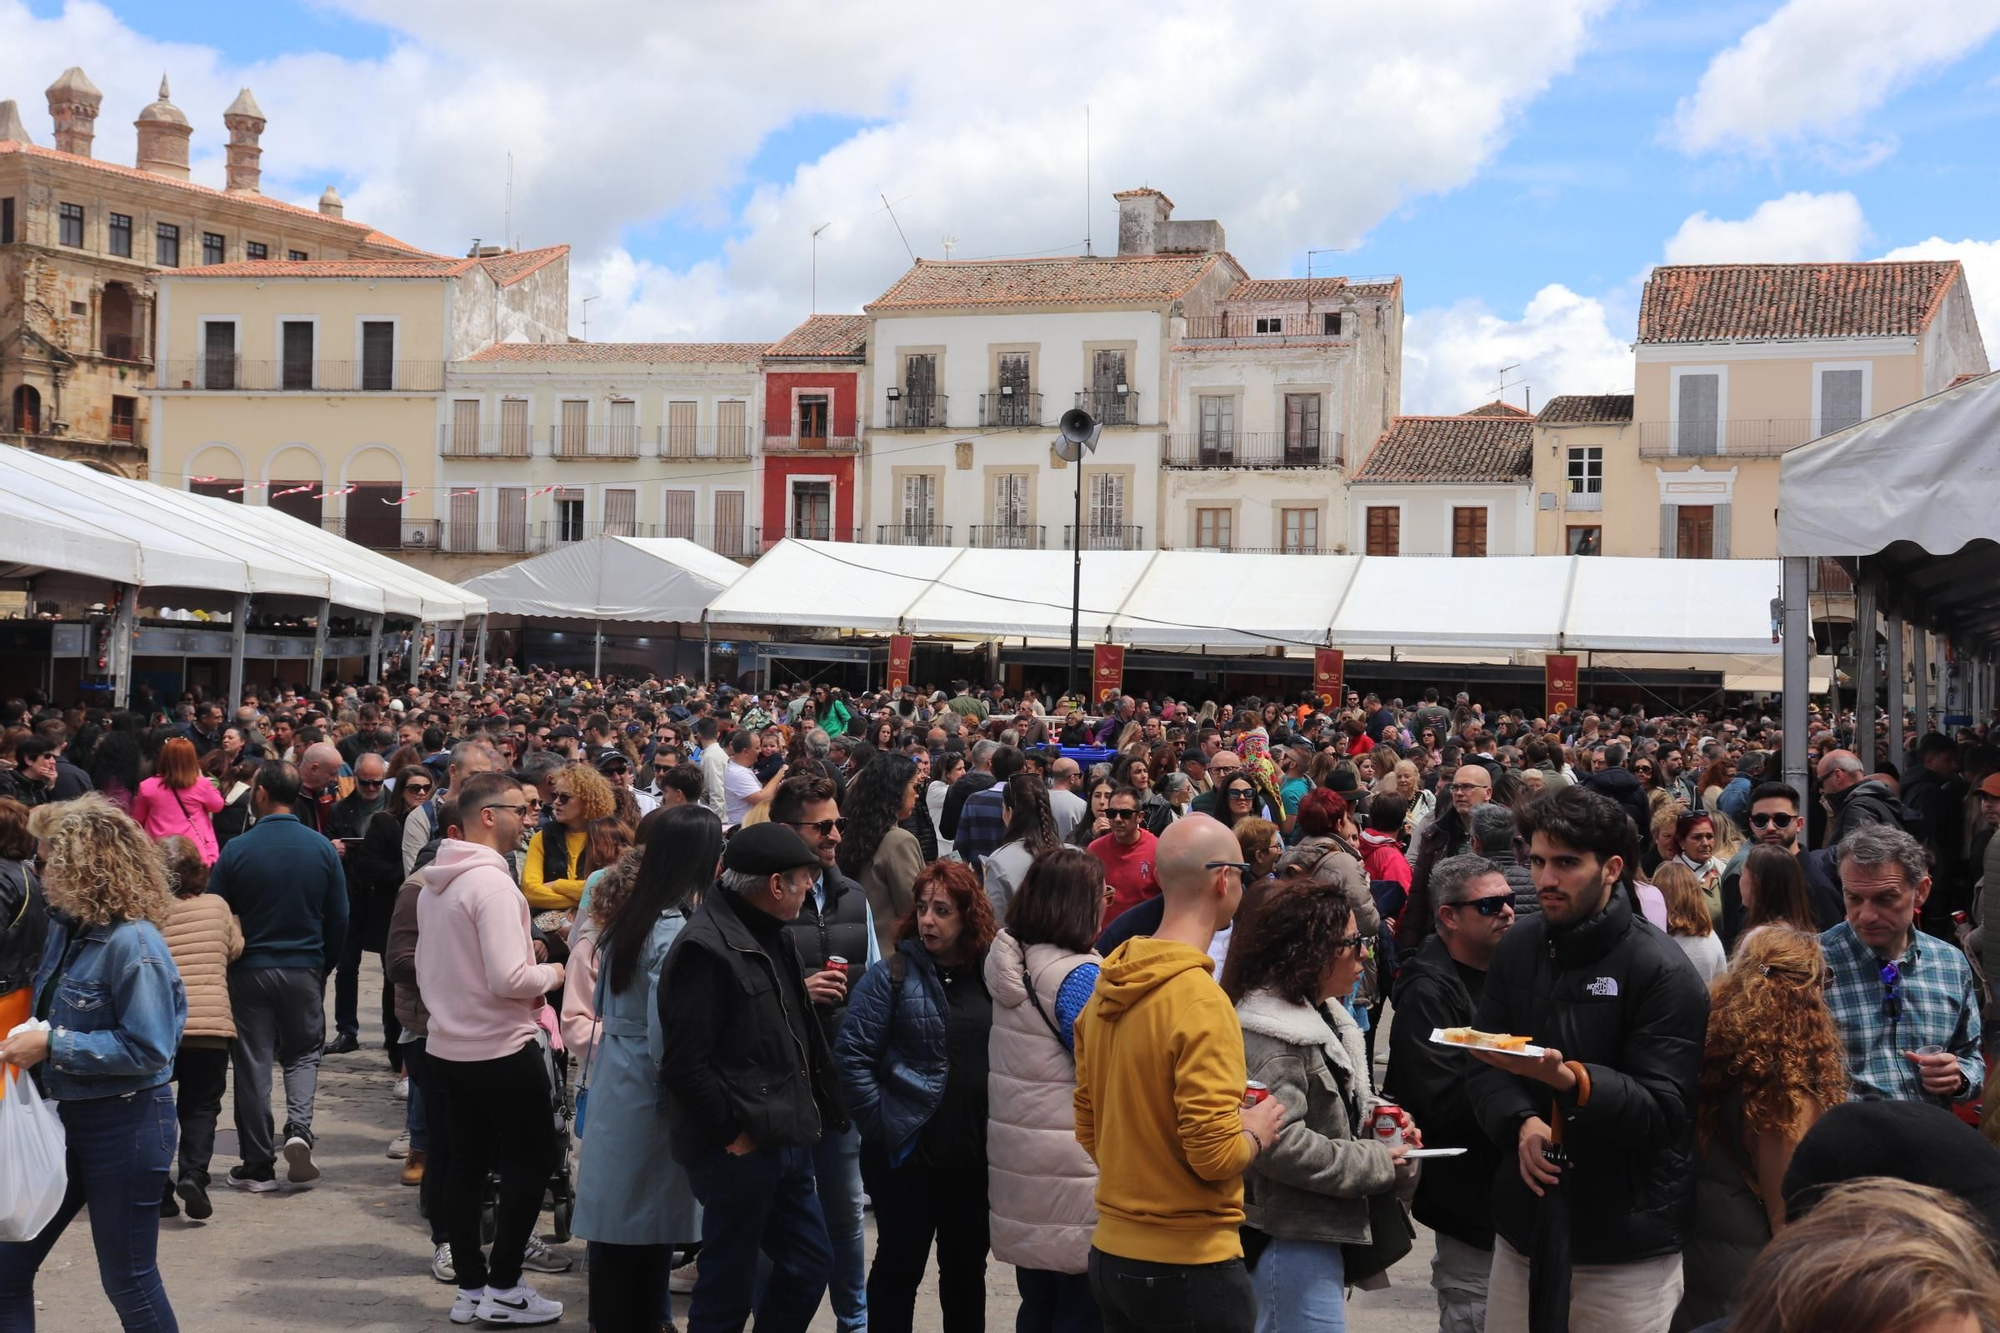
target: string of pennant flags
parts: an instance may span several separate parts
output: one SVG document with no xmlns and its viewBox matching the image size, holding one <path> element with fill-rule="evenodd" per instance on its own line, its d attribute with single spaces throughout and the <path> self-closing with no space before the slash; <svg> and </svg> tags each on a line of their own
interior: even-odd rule
<svg viewBox="0 0 2000 1333">
<path fill-rule="evenodd" d="M 357 483 L 315 492 L 315 483 L 309 483 L 271 492 L 272 499 L 299 494 L 310 494 L 313 499 L 320 500 L 351 495 L 360 488 Z M 277 483 L 268 481 L 249 482 L 228 488 L 228 494 L 238 495 L 253 491 L 262 491 Z M 425 487 L 407 491 L 394 498 L 383 497 L 380 502 L 392 506 L 404 505 L 424 493 Z M 187 477 L 190 482 L 198 484 L 212 484 L 220 479 L 212 474 Z M 449 495 L 478 495 L 480 489 L 473 487 L 450 490 Z M 550 487 L 535 493 L 540 494 L 557 488 Z"/>
</svg>

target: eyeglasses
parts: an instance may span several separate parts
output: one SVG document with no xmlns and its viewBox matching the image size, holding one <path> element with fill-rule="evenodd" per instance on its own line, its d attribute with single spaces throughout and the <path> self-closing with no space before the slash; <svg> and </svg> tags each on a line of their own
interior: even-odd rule
<svg viewBox="0 0 2000 1333">
<path fill-rule="evenodd" d="M 1750 816 L 1750 823 L 1754 828 L 1774 827 L 1780 830 L 1787 829 L 1799 817 L 1793 813 L 1779 812 L 1775 813 L 1755 813 Z"/>
<path fill-rule="evenodd" d="M 1335 949 L 1357 948 L 1364 957 L 1374 955 L 1376 944 L 1375 937 L 1356 934 L 1334 941 Z"/>
<path fill-rule="evenodd" d="M 1900 1018 L 1903 1006 L 1900 969 L 1894 961 L 1883 962 L 1879 975 L 1885 989 L 1882 1013 L 1884 1019 L 1894 1022 Z"/>
<path fill-rule="evenodd" d="M 566 792 L 557 792 L 550 798 L 550 803 L 556 805 L 562 805 L 574 799 L 573 794 Z"/>
<path fill-rule="evenodd" d="M 1217 860 L 1204 863 L 1204 868 L 1209 870 L 1228 869 L 1235 869 L 1242 875 L 1247 876 L 1253 873 L 1255 868 L 1251 863 L 1234 861 Z"/>
<path fill-rule="evenodd" d="M 494 810 L 505 811 L 520 815 L 524 814 L 527 808 L 525 803 L 520 804 L 500 802 L 478 807 L 478 810 Z"/>
<path fill-rule="evenodd" d="M 789 825 L 795 829 L 816 831 L 823 838 L 838 832 L 844 832 L 848 822 L 844 817 L 811 822 L 794 822 Z"/>
<path fill-rule="evenodd" d="M 1139 812 L 1135 810 L 1108 809 L 1106 812 L 1107 818 L 1114 820 L 1136 820 L 1139 816 Z"/>
<path fill-rule="evenodd" d="M 1488 785 L 1473 783 L 1468 784 L 1454 783 L 1449 785 L 1449 791 L 1455 794 L 1460 793 L 1470 793 L 1488 790 Z"/>
<path fill-rule="evenodd" d="M 1512 904 L 1512 894 L 1496 894 L 1472 900 L 1464 900 L 1446 905 L 1464 908 L 1471 908 L 1484 917 L 1493 917 Z"/>
</svg>

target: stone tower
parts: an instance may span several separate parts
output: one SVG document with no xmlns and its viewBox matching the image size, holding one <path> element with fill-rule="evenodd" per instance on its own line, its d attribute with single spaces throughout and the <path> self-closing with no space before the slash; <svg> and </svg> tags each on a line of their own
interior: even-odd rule
<svg viewBox="0 0 2000 1333">
<path fill-rule="evenodd" d="M 230 192 L 259 193 L 261 148 L 259 140 L 267 122 L 249 89 L 245 86 L 225 111 L 223 117 L 228 133 L 226 152 L 226 189 Z"/>
<path fill-rule="evenodd" d="M 91 157 L 95 123 L 103 95 L 78 66 L 71 66 L 45 91 L 54 126 L 55 146 L 59 151 L 85 157 Z"/>
<path fill-rule="evenodd" d="M 20 117 L 18 107 L 14 99 L 0 100 L 0 140 L 9 140 L 25 144 L 33 142 Z"/>
<path fill-rule="evenodd" d="M 333 184 L 328 184 L 318 202 L 318 210 L 322 215 L 341 219 L 344 215 L 344 202 Z"/>
<path fill-rule="evenodd" d="M 183 180 L 189 179 L 189 141 L 193 130 L 181 111 L 171 103 L 167 77 L 163 75 L 157 100 L 145 108 L 134 123 L 137 131 L 137 167 L 151 173 Z"/>
</svg>

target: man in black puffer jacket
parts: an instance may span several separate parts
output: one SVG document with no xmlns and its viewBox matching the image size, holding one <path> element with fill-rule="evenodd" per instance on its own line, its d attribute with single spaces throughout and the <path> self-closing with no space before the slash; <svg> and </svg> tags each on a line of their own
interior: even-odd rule
<svg viewBox="0 0 2000 1333">
<path fill-rule="evenodd" d="M 1547 1050 L 1541 1058 L 1474 1053 L 1483 1064 L 1469 1084 L 1472 1102 L 1488 1138 L 1513 1152 L 1496 1174 L 1492 1199 L 1497 1238 L 1488 1296 L 1489 1329 L 1527 1329 L 1531 1268 L 1571 1268 L 1571 1313 L 1576 1327 L 1666 1333 L 1683 1287 L 1679 1254 L 1692 1216 L 1691 1164 L 1698 1076 L 1708 1012 L 1707 992 L 1679 946 L 1640 916 L 1623 878 L 1637 848 L 1629 819 L 1619 805 L 1590 791 L 1574 788 L 1538 797 L 1519 812 L 1543 911 L 1510 929 L 1494 953 L 1473 1027 L 1528 1036 Z M 1542 1221 L 1550 1207 L 1567 1210 L 1569 1245 L 1551 1245 Z M 1545 1157 L 1558 1116 L 1564 1156 L 1553 1164 Z"/>
<path fill-rule="evenodd" d="M 1647 793 L 1637 776 L 1626 766 L 1628 751 L 1623 745 L 1612 745 L 1605 750 L 1605 767 L 1581 780 L 1581 786 L 1617 803 L 1633 821 L 1637 839 L 1644 839 L 1650 832 L 1651 816 Z"/>
</svg>

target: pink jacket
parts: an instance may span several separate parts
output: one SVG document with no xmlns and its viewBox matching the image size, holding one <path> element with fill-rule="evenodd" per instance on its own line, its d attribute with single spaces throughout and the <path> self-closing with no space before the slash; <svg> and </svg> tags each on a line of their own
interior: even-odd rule
<svg viewBox="0 0 2000 1333">
<path fill-rule="evenodd" d="M 491 1060 L 512 1054 L 534 1038 L 544 995 L 562 984 L 564 973 L 560 965 L 534 962 L 529 910 L 505 859 L 493 850 L 461 840 L 446 840 L 433 863 L 423 871 L 424 887 L 417 902 L 418 930 L 415 960 L 418 986 L 429 1012 L 428 1052 L 440 1058 L 464 1062 Z"/>
<path fill-rule="evenodd" d="M 208 780 L 199 780 L 191 787 L 177 791 L 168 787 L 156 776 L 142 780 L 128 812 L 156 840 L 174 836 L 190 837 L 200 851 L 204 864 L 213 865 L 218 856 L 218 847 L 211 821 L 212 814 L 222 809 L 224 800 Z"/>
</svg>

